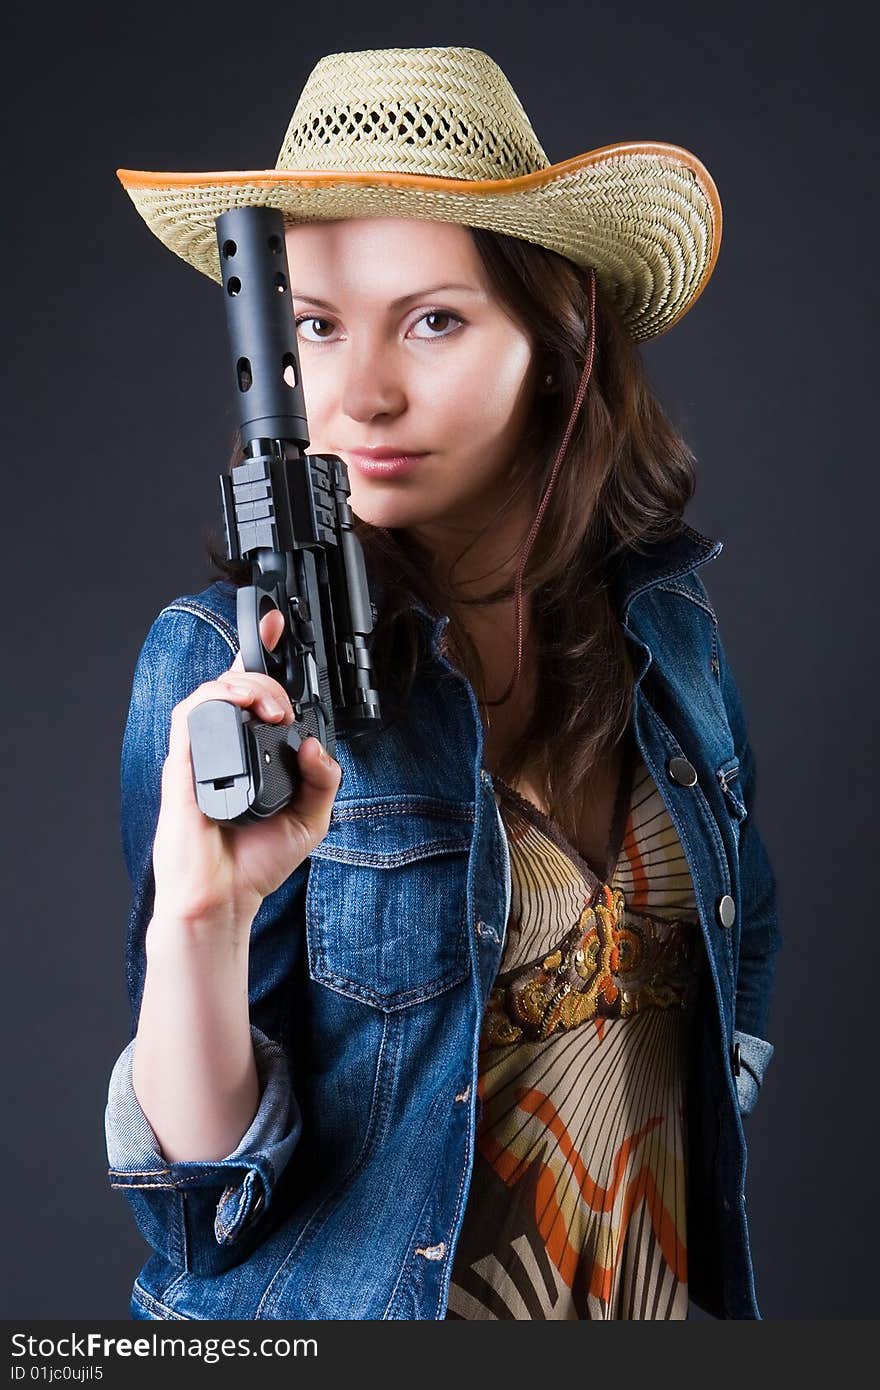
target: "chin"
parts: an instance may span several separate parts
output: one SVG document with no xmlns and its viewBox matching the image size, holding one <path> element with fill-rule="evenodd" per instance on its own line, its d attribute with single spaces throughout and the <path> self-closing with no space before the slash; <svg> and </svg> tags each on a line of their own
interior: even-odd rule
<svg viewBox="0 0 880 1390">
<path fill-rule="evenodd" d="M 406 528 L 420 523 L 423 519 L 416 507 L 403 505 L 400 499 L 380 499 L 376 497 L 365 496 L 362 491 L 353 487 L 348 500 L 352 511 L 361 521 L 374 527 L 385 529 Z"/>
<path fill-rule="evenodd" d="M 401 517 L 399 508 L 381 507 L 367 503 L 361 504 L 353 496 L 349 498 L 349 504 L 353 513 L 362 522 L 376 528 L 389 529 L 409 525 L 409 519 Z"/>
</svg>

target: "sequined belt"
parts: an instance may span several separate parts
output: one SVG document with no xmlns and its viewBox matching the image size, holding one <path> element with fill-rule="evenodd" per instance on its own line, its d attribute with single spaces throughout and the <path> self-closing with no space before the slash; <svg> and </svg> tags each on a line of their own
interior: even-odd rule
<svg viewBox="0 0 880 1390">
<path fill-rule="evenodd" d="M 697 951 L 701 941 L 698 925 L 691 920 L 669 919 L 626 911 L 623 891 L 603 884 L 594 903 L 585 907 L 576 926 L 549 953 L 497 976 L 484 1016 L 481 1046 L 501 1046 L 524 1040 L 544 1040 L 559 1031 L 568 1031 L 594 1019 L 626 1017 L 647 1008 L 686 1008 L 693 1001 L 697 986 Z"/>
</svg>

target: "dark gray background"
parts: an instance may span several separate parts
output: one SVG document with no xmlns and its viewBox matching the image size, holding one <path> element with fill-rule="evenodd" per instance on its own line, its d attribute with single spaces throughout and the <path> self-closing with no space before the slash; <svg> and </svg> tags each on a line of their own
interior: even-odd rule
<svg viewBox="0 0 880 1390">
<path fill-rule="evenodd" d="M 727 543 L 722 557 L 703 570 L 746 703 L 759 769 L 758 818 L 778 873 L 784 942 L 771 1034 L 776 1050 L 759 1107 L 749 1121 L 751 1217 L 759 1299 L 765 1318 L 864 1318 L 876 1314 L 876 946 L 873 819 L 877 778 L 874 566 L 877 500 L 869 315 L 876 312 L 875 41 L 852 5 L 646 3 L 621 6 L 452 2 L 420 19 L 399 0 L 312 6 L 164 0 L 135 9 L 115 3 L 55 9 L 14 4 L 8 74 L 5 306 L 8 396 L 4 498 L 6 713 L 2 1023 L 5 1030 L 4 1317 L 126 1317 L 131 1282 L 147 1253 L 122 1198 L 107 1185 L 102 1116 L 110 1067 L 129 1036 L 122 956 L 129 890 L 118 839 L 118 757 L 135 660 L 152 618 L 172 597 L 204 587 L 203 533 L 218 521 L 216 476 L 225 466 L 231 429 L 223 310 L 216 288 L 150 236 L 114 177 L 116 166 L 188 170 L 270 167 L 309 68 L 327 51 L 460 43 L 488 50 L 512 81 L 552 162 L 619 140 L 662 139 L 692 148 L 714 174 L 724 207 L 724 239 L 714 277 L 691 314 L 643 352 L 651 377 L 700 459 L 692 524 Z"/>
</svg>

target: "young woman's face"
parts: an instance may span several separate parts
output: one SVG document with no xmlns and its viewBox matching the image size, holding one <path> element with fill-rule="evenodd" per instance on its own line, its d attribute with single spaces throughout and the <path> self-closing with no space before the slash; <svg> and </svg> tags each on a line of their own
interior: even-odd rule
<svg viewBox="0 0 880 1390">
<path fill-rule="evenodd" d="M 509 471 L 528 419 L 533 398 L 535 370 L 531 340 L 495 298 L 470 235 L 461 226 L 410 219 L 371 218 L 301 225 L 287 229 L 287 242 L 312 453 L 335 453 L 348 464 L 352 511 L 367 523 L 384 528 L 411 528 L 430 545 L 474 531 L 495 512 L 509 491 Z M 406 473 L 371 477 L 358 468 L 357 450 L 391 450 L 402 455 L 422 455 Z"/>
</svg>

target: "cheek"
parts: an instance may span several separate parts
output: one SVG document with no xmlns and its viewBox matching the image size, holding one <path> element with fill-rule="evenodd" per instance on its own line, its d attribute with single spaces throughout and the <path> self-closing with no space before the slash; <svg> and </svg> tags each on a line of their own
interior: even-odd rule
<svg viewBox="0 0 880 1390">
<path fill-rule="evenodd" d="M 325 434 L 327 429 L 332 423 L 333 416 L 338 404 L 332 381 L 313 369 L 310 373 L 303 367 L 302 372 L 302 384 L 310 437 L 310 449 L 315 453 L 328 451 Z"/>
<path fill-rule="evenodd" d="M 419 400 L 423 407 L 445 423 L 456 436 L 501 434 L 510 423 L 518 423 L 524 406 L 532 352 L 527 342 L 518 340 L 512 344 L 491 342 L 481 345 L 480 352 L 456 354 L 434 375 L 420 380 Z"/>
<path fill-rule="evenodd" d="M 523 412 L 528 402 L 528 384 L 531 361 L 531 353 L 526 349 L 508 354 L 495 371 L 484 383 L 483 393 L 486 411 L 491 413 L 500 426 L 505 422 L 520 423 Z"/>
</svg>

